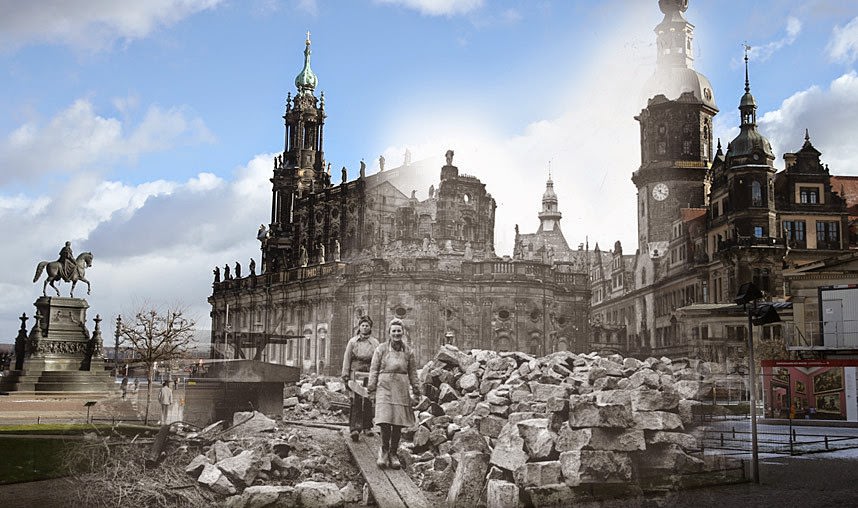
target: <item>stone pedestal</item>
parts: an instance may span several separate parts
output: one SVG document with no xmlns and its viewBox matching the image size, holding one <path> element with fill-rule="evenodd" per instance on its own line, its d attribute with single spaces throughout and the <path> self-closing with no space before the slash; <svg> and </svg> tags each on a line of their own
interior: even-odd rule
<svg viewBox="0 0 858 508">
<path fill-rule="evenodd" d="M 86 311 L 89 306 L 85 299 L 57 297 L 39 297 L 35 303 L 36 309 L 35 322 L 27 336 L 26 331 L 26 316 L 22 316 L 22 326 L 18 335 L 24 351 L 23 361 L 16 361 L 17 370 L 11 371 L 9 376 L 4 376 L 0 389 L 10 391 L 61 392 L 67 391 L 80 392 L 106 392 L 113 389 L 113 380 L 104 368 L 102 340 L 100 328 L 100 318 L 96 315 L 94 331 L 91 335 L 86 325 Z"/>
</svg>

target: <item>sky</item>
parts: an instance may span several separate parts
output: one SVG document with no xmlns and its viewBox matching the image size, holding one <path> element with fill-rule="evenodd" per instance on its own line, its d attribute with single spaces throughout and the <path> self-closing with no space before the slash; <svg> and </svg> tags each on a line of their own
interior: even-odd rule
<svg viewBox="0 0 858 508">
<path fill-rule="evenodd" d="M 619 239 L 628 254 L 636 249 L 635 189 L 630 177 L 640 164 L 639 129 L 634 117 L 645 105 L 641 84 L 653 73 L 656 55 L 654 27 L 663 19 L 656 0 L 163 0 L 0 1 L 0 250 L 0 342 L 13 342 L 22 312 L 31 316 L 42 285 L 31 281 L 38 261 L 56 260 L 64 241 L 72 241 L 74 253 L 93 252 L 89 320 L 99 313 L 106 321 L 106 342 L 112 343 L 112 320 L 147 305 L 165 309 L 180 307 L 207 329 L 213 267 L 261 257 L 255 230 L 269 221 L 273 156 L 283 150 L 285 100 L 303 64 L 304 39 L 310 31 L 313 68 L 326 101 L 325 156 L 333 168 L 347 167 L 350 180 L 356 178 L 362 158 L 372 175 L 382 154 L 391 168 L 399 165 L 407 148 L 416 160 L 436 161 L 439 173 L 446 149 L 453 149 L 460 172 L 479 177 L 498 204 L 495 233 L 497 255 L 511 254 L 515 223 L 525 233 L 535 232 L 550 165 L 567 240 L 573 248 L 586 241 L 607 251 Z M 781 169 L 783 153 L 800 149 L 806 129 L 834 175 L 858 175 L 858 2 L 851 0 L 691 0 L 686 16 L 695 27 L 694 67 L 710 79 L 719 110 L 713 130 L 725 146 L 738 132 L 738 102 L 744 86 L 743 43 L 750 45 L 750 82 L 758 107 L 759 130 L 770 139 Z M 65 297 L 70 285 L 59 284 Z"/>
</svg>

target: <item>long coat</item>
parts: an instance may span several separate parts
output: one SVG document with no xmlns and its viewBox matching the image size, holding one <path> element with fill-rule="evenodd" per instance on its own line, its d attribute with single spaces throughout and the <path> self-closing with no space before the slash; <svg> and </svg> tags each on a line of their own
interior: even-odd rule
<svg viewBox="0 0 858 508">
<path fill-rule="evenodd" d="M 401 426 L 412 426 L 415 422 L 411 401 L 411 390 L 418 387 L 415 356 L 411 348 L 404 344 L 401 351 L 397 351 L 390 346 L 390 339 L 380 345 L 375 351 L 370 368 L 369 391 L 376 391 L 376 404 L 375 423 L 386 423 Z"/>
</svg>

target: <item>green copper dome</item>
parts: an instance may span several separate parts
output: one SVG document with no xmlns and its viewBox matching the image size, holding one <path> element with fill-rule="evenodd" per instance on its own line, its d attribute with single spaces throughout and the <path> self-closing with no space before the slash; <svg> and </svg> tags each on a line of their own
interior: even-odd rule
<svg viewBox="0 0 858 508">
<path fill-rule="evenodd" d="M 295 84 L 300 94 L 310 93 L 311 95 L 317 84 L 318 79 L 310 67 L 310 53 L 311 55 L 310 45 L 311 45 L 309 32 L 308 31 L 305 46 L 304 54 L 305 56 L 304 67 L 295 79 Z"/>
</svg>

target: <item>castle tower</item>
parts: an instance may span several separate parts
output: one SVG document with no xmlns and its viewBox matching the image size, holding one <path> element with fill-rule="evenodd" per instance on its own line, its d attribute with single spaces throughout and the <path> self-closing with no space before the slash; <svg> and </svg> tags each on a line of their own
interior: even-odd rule
<svg viewBox="0 0 858 508">
<path fill-rule="evenodd" d="M 671 235 L 671 224 L 682 208 L 704 206 L 706 200 L 704 186 L 707 169 L 712 158 L 712 120 L 718 111 L 710 83 L 706 77 L 693 69 L 693 27 L 683 15 L 688 6 L 687 0 L 659 0 L 659 7 L 664 15 L 662 22 L 655 28 L 657 39 L 657 69 L 643 88 L 648 99 L 647 105 L 635 119 L 639 121 L 641 138 L 641 166 L 633 173 L 632 180 L 638 189 L 638 232 L 640 253 L 664 252 Z"/>
</svg>

